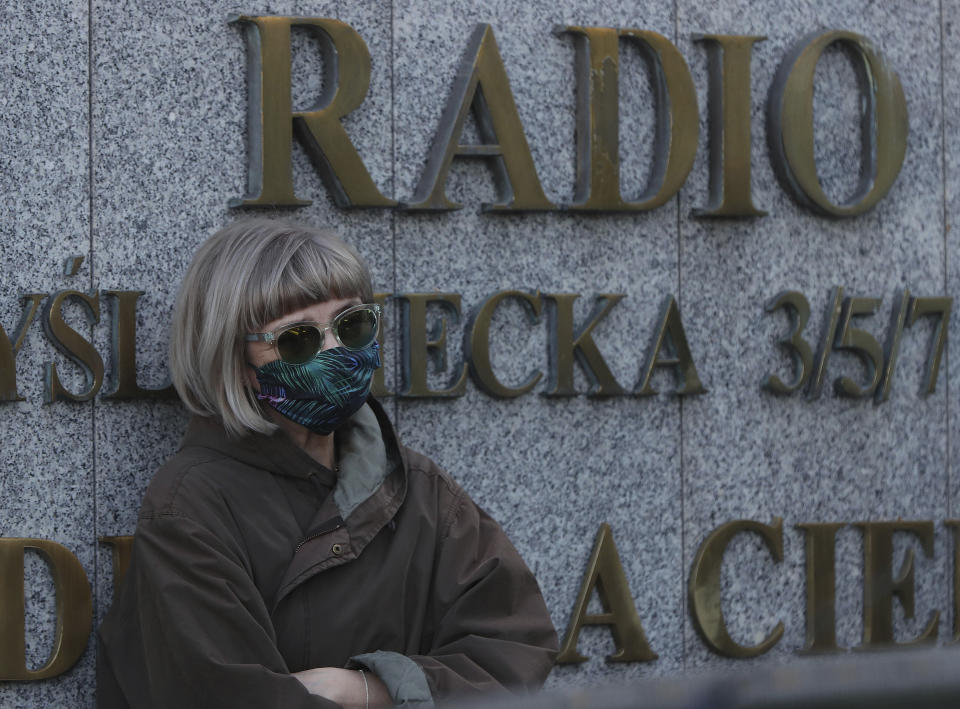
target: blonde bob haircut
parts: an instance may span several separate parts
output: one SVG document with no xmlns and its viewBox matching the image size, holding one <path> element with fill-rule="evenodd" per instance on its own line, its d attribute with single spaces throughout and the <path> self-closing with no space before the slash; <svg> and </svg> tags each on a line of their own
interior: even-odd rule
<svg viewBox="0 0 960 709">
<path fill-rule="evenodd" d="M 334 299 L 358 298 L 363 302 L 372 302 L 373 296 L 369 271 L 361 257 L 330 230 L 270 219 L 248 219 L 231 224 L 207 239 L 196 252 L 178 292 L 171 331 L 170 366 L 173 384 L 186 407 L 197 415 L 219 417 L 228 433 L 238 437 L 250 432 L 272 433 L 277 427 L 263 416 L 258 402 L 246 382 L 245 334 L 261 331 L 265 324 L 311 304 Z"/>
</svg>

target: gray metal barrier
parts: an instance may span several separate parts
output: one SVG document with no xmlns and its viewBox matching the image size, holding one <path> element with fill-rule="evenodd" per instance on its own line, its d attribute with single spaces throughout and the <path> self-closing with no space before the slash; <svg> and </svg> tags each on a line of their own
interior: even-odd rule
<svg viewBox="0 0 960 709">
<path fill-rule="evenodd" d="M 457 705 L 462 709 L 736 709 L 851 709 L 855 708 L 890 709 L 960 708 L 960 649 L 938 648 L 926 650 L 856 653 L 830 658 L 808 658 L 781 665 L 754 666 L 741 670 L 692 674 L 674 677 L 651 679 L 624 685 L 549 692 L 501 701 Z"/>
</svg>

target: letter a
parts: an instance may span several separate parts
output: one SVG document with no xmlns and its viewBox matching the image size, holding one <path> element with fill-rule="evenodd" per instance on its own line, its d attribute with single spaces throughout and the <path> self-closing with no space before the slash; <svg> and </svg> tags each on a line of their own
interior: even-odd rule
<svg viewBox="0 0 960 709">
<path fill-rule="evenodd" d="M 459 70 L 428 159 L 427 165 L 411 203 L 404 205 L 406 209 L 420 211 L 457 210 L 463 206 L 448 199 L 444 191 L 447 176 L 454 156 L 467 156 L 490 159 L 499 193 L 499 202 L 483 205 L 484 211 L 505 212 L 554 210 L 556 206 L 546 198 L 541 187 L 492 29 L 488 24 L 479 24 L 475 30 Z M 480 145 L 461 145 L 460 140 L 466 118 L 472 106 L 482 141 Z"/>
<path fill-rule="evenodd" d="M 635 662 L 651 661 L 659 657 L 649 647 L 612 535 L 611 527 L 604 522 L 598 531 L 595 543 L 570 621 L 561 651 L 556 660 L 557 664 L 581 663 L 589 659 L 577 652 L 576 647 L 582 625 L 610 625 L 617 651 L 606 659 L 611 662 Z M 588 601 L 595 587 L 598 592 L 605 613 L 598 615 L 587 614 Z"/>
</svg>

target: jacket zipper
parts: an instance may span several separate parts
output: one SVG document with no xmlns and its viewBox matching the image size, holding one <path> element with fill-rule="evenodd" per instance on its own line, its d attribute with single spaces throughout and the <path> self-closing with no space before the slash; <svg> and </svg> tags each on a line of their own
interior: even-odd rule
<svg viewBox="0 0 960 709">
<path fill-rule="evenodd" d="M 304 537 L 297 545 L 294 554 L 298 553 L 303 545 L 307 542 L 337 530 L 343 526 L 343 522 L 342 518 L 338 516 L 324 523 Z"/>
</svg>

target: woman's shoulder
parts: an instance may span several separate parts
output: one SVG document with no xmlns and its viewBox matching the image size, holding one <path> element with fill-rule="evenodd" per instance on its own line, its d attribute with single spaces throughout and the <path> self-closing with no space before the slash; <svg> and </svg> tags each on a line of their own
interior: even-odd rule
<svg viewBox="0 0 960 709">
<path fill-rule="evenodd" d="M 404 460 L 407 473 L 407 496 L 409 501 L 430 502 L 429 506 L 435 509 L 437 527 L 445 536 L 451 525 L 457 520 L 462 518 L 465 510 L 480 510 L 465 489 L 443 468 L 423 453 L 401 446 L 401 454 Z"/>
<path fill-rule="evenodd" d="M 147 489 L 140 515 L 187 514 L 191 511 L 205 512 L 212 506 L 232 505 L 238 508 L 261 503 L 276 492 L 271 473 L 293 473 L 312 463 L 306 453 L 290 450 L 285 440 L 263 435 L 230 438 L 218 421 L 209 418 L 193 417 L 177 452 L 158 469 Z"/>
<path fill-rule="evenodd" d="M 462 488 L 447 471 L 426 455 L 405 446 L 400 445 L 401 453 L 408 476 L 412 482 L 420 482 L 430 485 L 442 487 L 451 494 L 456 495 L 464 494 Z"/>
<path fill-rule="evenodd" d="M 148 486 L 141 505 L 140 518 L 168 515 L 181 515 L 190 516 L 200 507 L 207 507 L 223 499 L 220 493 L 224 483 L 224 477 L 235 464 L 224 454 L 218 451 L 190 446 L 179 450 L 157 470 Z"/>
</svg>

